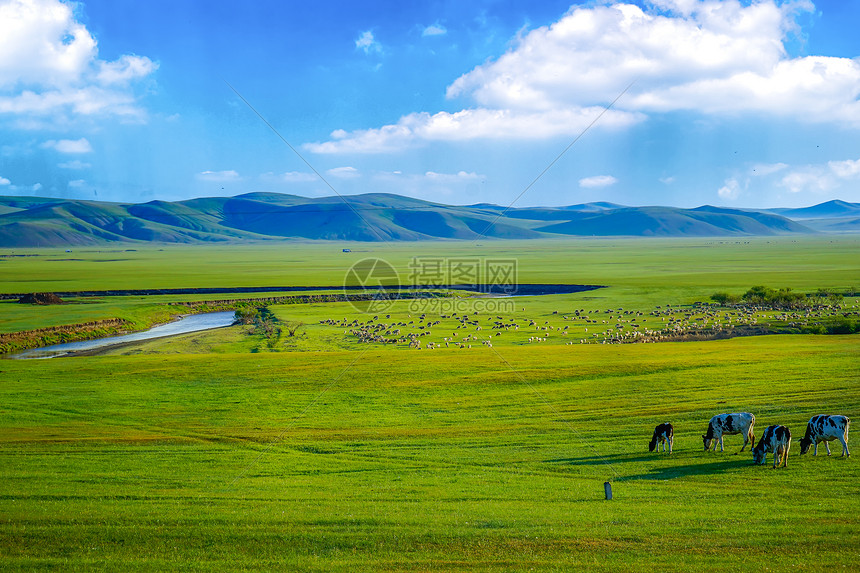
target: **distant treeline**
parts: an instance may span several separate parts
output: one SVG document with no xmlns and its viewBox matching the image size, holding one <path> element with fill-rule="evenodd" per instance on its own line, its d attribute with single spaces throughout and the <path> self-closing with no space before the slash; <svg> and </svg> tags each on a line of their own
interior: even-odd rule
<svg viewBox="0 0 860 573">
<path fill-rule="evenodd" d="M 776 289 L 759 285 L 751 288 L 741 295 L 736 295 L 725 292 L 718 292 L 711 295 L 711 300 L 723 306 L 754 305 L 760 307 L 771 308 L 777 310 L 807 308 L 841 304 L 845 296 L 858 296 L 857 289 L 852 287 L 842 292 L 832 289 L 819 288 L 816 292 L 806 294 L 793 291 L 790 287 Z"/>
</svg>

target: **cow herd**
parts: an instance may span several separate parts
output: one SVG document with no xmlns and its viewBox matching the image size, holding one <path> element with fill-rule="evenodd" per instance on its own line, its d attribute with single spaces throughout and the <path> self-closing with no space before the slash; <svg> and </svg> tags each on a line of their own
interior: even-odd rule
<svg viewBox="0 0 860 573">
<path fill-rule="evenodd" d="M 779 466 L 786 467 L 792 436 L 788 427 L 781 425 L 772 425 L 767 427 L 756 446 L 754 432 L 755 416 L 747 412 L 715 415 L 710 419 L 706 432 L 702 437 L 705 451 L 715 450 L 719 442 L 720 452 L 724 451 L 723 436 L 741 434 L 745 440 L 740 452 L 749 445 L 753 455 L 753 463 L 765 465 L 768 452 L 774 455 L 774 468 Z M 842 456 L 851 456 L 847 444 L 850 418 L 840 415 L 816 415 L 809 420 L 804 437 L 800 440 L 801 454 L 806 454 L 812 445 L 816 456 L 818 444 L 824 441 L 828 456 L 832 454 L 828 442 L 839 439 L 843 448 Z M 674 426 L 667 422 L 655 427 L 649 446 L 649 451 L 660 451 L 661 444 L 664 451 L 672 452 L 674 432 Z"/>
</svg>

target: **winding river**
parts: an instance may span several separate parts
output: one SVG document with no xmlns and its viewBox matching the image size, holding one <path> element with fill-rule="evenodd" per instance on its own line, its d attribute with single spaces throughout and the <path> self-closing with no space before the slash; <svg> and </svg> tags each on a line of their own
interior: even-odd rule
<svg viewBox="0 0 860 573">
<path fill-rule="evenodd" d="M 125 335 L 67 343 L 27 350 L 7 357 L 14 359 L 38 359 L 59 357 L 74 353 L 94 350 L 125 343 L 153 339 L 229 326 L 234 323 L 234 311 L 225 311 L 185 316 L 176 321 L 155 327 L 148 330 Z"/>
</svg>

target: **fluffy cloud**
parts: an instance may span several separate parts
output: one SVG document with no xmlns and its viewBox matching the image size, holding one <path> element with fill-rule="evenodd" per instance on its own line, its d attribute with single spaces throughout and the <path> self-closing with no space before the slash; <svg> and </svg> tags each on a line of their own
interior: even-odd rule
<svg viewBox="0 0 860 573">
<path fill-rule="evenodd" d="M 788 57 L 784 42 L 797 31 L 796 14 L 815 9 L 807 0 L 778 3 L 774 0 L 762 0 L 748 4 L 737 0 L 652 0 L 646 9 L 622 2 L 575 6 L 554 24 L 525 32 L 506 53 L 467 72 L 447 86 L 448 99 L 466 98 L 473 106 L 456 113 L 411 113 L 384 127 L 347 132 L 336 130 L 329 141 L 305 145 L 316 153 L 387 152 L 429 141 L 486 138 L 544 138 L 577 134 L 589 123 L 581 120 L 608 105 L 635 81 L 630 89 L 598 123 L 598 128 L 632 124 L 652 114 L 685 110 L 707 115 L 753 113 L 808 122 L 844 122 L 860 126 L 860 60 L 825 56 Z M 360 47 L 369 50 L 373 40 L 370 33 Z"/>
<path fill-rule="evenodd" d="M 237 181 L 241 178 L 237 171 L 233 170 L 213 171 L 208 170 L 197 174 L 197 178 L 204 181 L 213 182 L 224 182 Z"/>
<path fill-rule="evenodd" d="M 92 146 L 86 138 L 81 138 L 77 140 L 49 140 L 40 145 L 43 149 L 53 149 L 60 153 L 69 154 L 78 154 L 89 153 L 93 151 Z"/>
<path fill-rule="evenodd" d="M 736 178 L 730 178 L 725 180 L 724 184 L 718 191 L 719 198 L 730 200 L 734 200 L 738 198 L 741 192 L 741 186 Z"/>
<path fill-rule="evenodd" d="M 483 177 L 474 172 L 470 172 L 460 171 L 455 174 L 440 173 L 431 171 L 427 171 L 423 177 L 430 182 L 447 184 L 456 183 L 463 183 L 463 182 L 480 180 Z"/>
<path fill-rule="evenodd" d="M 130 84 L 152 74 L 159 66 L 144 56 L 124 55 L 114 62 L 99 60 L 96 40 L 74 13 L 75 6 L 55 0 L 8 0 L 0 4 L 0 113 L 45 116 L 60 114 L 82 115 L 105 114 L 140 120 L 145 115 Z"/>
<path fill-rule="evenodd" d="M 343 179 L 352 179 L 360 177 L 360 173 L 356 168 L 349 166 L 344 166 L 330 169 L 325 172 L 332 177 Z"/>
<path fill-rule="evenodd" d="M 510 139 L 543 139 L 555 136 L 574 136 L 588 127 L 605 109 L 597 107 L 589 107 L 535 112 L 479 108 L 463 110 L 455 113 L 441 112 L 432 115 L 424 112 L 411 114 L 401 118 L 398 123 L 377 128 L 350 132 L 337 130 L 331 134 L 332 139 L 326 142 L 304 144 L 304 148 L 316 153 L 376 153 L 396 151 L 417 142 L 440 141 L 458 141 L 499 138 Z M 641 114 L 609 110 L 603 116 L 600 121 L 602 127 L 625 127 L 643 119 Z"/>
<path fill-rule="evenodd" d="M 8 179 L 4 177 L 0 176 L 0 186 L 7 186 L 11 184 L 11 181 Z"/>
<path fill-rule="evenodd" d="M 829 168 L 837 177 L 844 178 L 853 178 L 860 175 L 860 159 L 856 160 L 832 161 L 827 163 Z"/>
<path fill-rule="evenodd" d="M 382 47 L 380 43 L 376 41 L 372 32 L 373 31 L 364 31 L 355 42 L 356 48 L 363 50 L 365 54 L 378 53 L 382 52 Z"/>
<path fill-rule="evenodd" d="M 606 187 L 615 184 L 618 180 L 614 177 L 610 175 L 600 175 L 598 176 L 594 176 L 583 178 L 579 180 L 579 186 L 583 188 L 593 188 Z"/>
<path fill-rule="evenodd" d="M 807 192 L 820 193 L 828 192 L 841 187 L 846 183 L 857 184 L 860 180 L 860 159 L 854 160 L 846 160 L 830 161 L 824 164 L 812 164 L 793 167 L 786 166 L 787 171 L 779 181 L 779 185 L 793 193 Z"/>
<path fill-rule="evenodd" d="M 437 23 L 425 28 L 422 33 L 422 36 L 436 36 L 443 35 L 447 34 L 447 29 L 443 26 Z"/>
</svg>

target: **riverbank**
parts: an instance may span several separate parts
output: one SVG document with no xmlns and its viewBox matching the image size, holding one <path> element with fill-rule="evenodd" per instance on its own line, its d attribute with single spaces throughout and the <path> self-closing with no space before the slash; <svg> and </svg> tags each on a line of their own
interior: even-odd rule
<svg viewBox="0 0 860 573">
<path fill-rule="evenodd" d="M 50 358 L 71 355 L 84 355 L 97 353 L 101 350 L 114 347 L 119 345 L 196 332 L 229 326 L 235 323 L 235 313 L 230 311 L 216 312 L 182 316 L 177 320 L 142 331 L 127 334 L 70 342 L 43 347 L 34 348 L 10 355 L 7 358 L 23 359 Z"/>
</svg>

